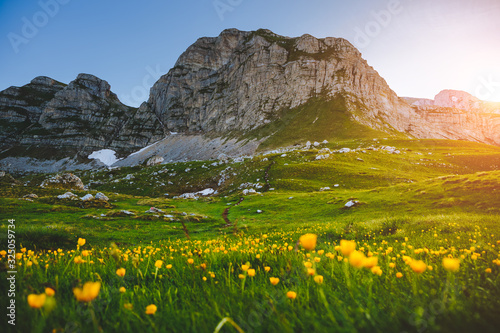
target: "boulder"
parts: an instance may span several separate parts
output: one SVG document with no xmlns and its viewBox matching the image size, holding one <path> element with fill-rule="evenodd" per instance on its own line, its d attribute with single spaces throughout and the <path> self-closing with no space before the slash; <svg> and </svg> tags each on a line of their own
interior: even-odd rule
<svg viewBox="0 0 500 333">
<path fill-rule="evenodd" d="M 80 178 L 71 173 L 65 173 L 63 174 L 58 174 L 43 181 L 40 186 L 43 188 L 55 188 L 73 190 L 84 190 L 84 185 Z"/>
<path fill-rule="evenodd" d="M 159 156 L 153 156 L 147 161 L 146 165 L 149 166 L 159 165 L 159 164 L 163 163 L 164 159 L 163 157 Z"/>
<path fill-rule="evenodd" d="M 219 154 L 217 159 L 221 162 L 227 162 L 229 158 L 228 157 L 226 154 L 222 153 L 220 154 Z"/>
<path fill-rule="evenodd" d="M 350 208 L 353 207 L 359 203 L 360 202 L 355 200 L 351 200 L 347 202 L 344 207 L 346 208 Z"/>
<path fill-rule="evenodd" d="M 95 195 L 95 199 L 99 200 L 108 201 L 109 201 L 109 198 L 105 195 L 102 193 L 100 192 Z"/>
<path fill-rule="evenodd" d="M 78 199 L 78 196 L 74 194 L 71 192 L 67 192 L 65 193 L 57 196 L 57 199 L 67 199 L 74 200 Z"/>
<path fill-rule="evenodd" d="M 94 198 L 92 194 L 88 194 L 84 196 L 80 199 L 83 201 L 90 201 L 94 200 Z"/>
</svg>

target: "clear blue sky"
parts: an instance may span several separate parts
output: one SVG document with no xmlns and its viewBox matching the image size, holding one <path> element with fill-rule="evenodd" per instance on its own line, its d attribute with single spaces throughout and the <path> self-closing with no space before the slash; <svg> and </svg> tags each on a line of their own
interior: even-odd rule
<svg viewBox="0 0 500 333">
<path fill-rule="evenodd" d="M 0 0 L 0 91 L 12 85 L 24 85 L 36 76 L 45 75 L 68 84 L 79 73 L 90 73 L 108 81 L 123 102 L 135 105 L 146 99 L 150 87 L 161 74 L 167 73 L 181 53 L 200 36 L 217 36 L 224 28 L 237 28 L 244 31 L 266 28 L 283 35 L 296 36 L 308 33 L 317 37 L 344 37 L 360 48 L 364 57 L 387 81 L 400 96 L 432 97 L 443 89 L 458 89 L 467 91 L 484 99 L 500 100 L 500 1 L 496 0 L 244 0 L 54 0 L 30 1 Z"/>
</svg>

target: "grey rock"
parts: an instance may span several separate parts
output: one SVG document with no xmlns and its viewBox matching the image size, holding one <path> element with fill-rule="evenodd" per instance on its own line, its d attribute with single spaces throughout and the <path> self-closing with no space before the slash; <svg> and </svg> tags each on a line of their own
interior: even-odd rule
<svg viewBox="0 0 500 333">
<path fill-rule="evenodd" d="M 58 199 L 70 199 L 74 200 L 76 199 L 77 201 L 78 197 L 78 196 L 70 192 L 66 192 L 66 193 L 57 196 Z"/>
<path fill-rule="evenodd" d="M 156 165 L 163 163 L 164 159 L 163 157 L 159 156 L 154 156 L 150 158 L 149 158 L 146 164 L 147 166 L 151 166 Z"/>
<path fill-rule="evenodd" d="M 95 195 L 95 199 L 105 201 L 109 201 L 109 198 L 107 196 L 100 192 L 99 192 Z"/>
<path fill-rule="evenodd" d="M 56 188 L 69 189 L 84 190 L 84 185 L 80 178 L 71 173 L 65 173 L 63 174 L 59 174 L 44 180 L 40 186 L 43 188 Z"/>
<path fill-rule="evenodd" d="M 80 199 L 83 201 L 90 201 L 94 199 L 94 196 L 91 194 L 87 194 Z"/>
</svg>

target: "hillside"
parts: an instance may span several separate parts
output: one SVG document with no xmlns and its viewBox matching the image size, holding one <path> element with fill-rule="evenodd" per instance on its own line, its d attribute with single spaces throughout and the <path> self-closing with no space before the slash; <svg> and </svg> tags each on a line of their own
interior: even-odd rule
<svg viewBox="0 0 500 333">
<path fill-rule="evenodd" d="M 287 331 L 373 331 L 394 332 L 407 331 L 452 332 L 479 329 L 483 332 L 495 332 L 498 326 L 500 260 L 498 256 L 500 201 L 500 147 L 464 141 L 373 138 L 326 143 L 314 142 L 310 145 L 277 150 L 251 157 L 213 161 L 193 161 L 75 172 L 84 182 L 76 189 L 47 187 L 53 174 L 35 174 L 13 177 L 0 173 L 0 217 L 6 221 L 14 217 L 17 252 L 18 324 L 17 329 L 28 331 L 75 327 L 84 332 L 94 332 L 93 322 L 107 332 L 120 332 L 125 326 L 132 330 L 167 330 L 191 332 L 231 331 L 233 326 L 249 332 Z M 87 281 L 97 281 L 101 290 L 87 303 L 78 302 L 77 288 Z M 44 309 L 33 309 L 26 301 L 28 295 L 43 292 L 47 288 L 54 290 L 56 296 L 48 296 Z M 318 235 L 314 246 L 306 245 L 300 237 L 308 233 Z M 6 251 L 0 250 L 0 271 L 7 271 Z M 351 254 L 345 248 L 347 239 L 357 248 Z M 439 311 L 433 313 L 425 304 L 440 306 Z M 90 194 L 96 198 L 84 201 L 80 199 Z M 451 267 L 444 264 L 446 258 L 453 259 Z M 7 288 L 7 280 L 1 279 L 0 287 Z M 363 266 L 358 266 L 355 256 L 362 258 Z M 420 321 L 413 320 L 416 313 L 421 313 Z M 257 322 L 248 313 L 262 317 Z M 11 229 L 6 222 L 0 228 Z"/>
<path fill-rule="evenodd" d="M 88 187 L 90 191 L 76 191 L 81 195 L 102 191 L 112 199 L 114 212 L 124 209 L 136 212 L 139 216 L 132 218 L 116 216 L 102 218 L 111 227 L 125 230 L 142 222 L 161 233 L 151 232 L 151 237 L 181 236 L 183 232 L 179 227 L 180 212 L 188 210 L 199 216 L 206 216 L 206 220 L 188 222 L 188 228 L 202 237 L 220 232 L 223 222 L 222 215 L 227 203 L 234 203 L 244 196 L 244 202 L 230 210 L 229 219 L 257 228 L 266 227 L 288 228 L 288 224 L 281 225 L 279 221 L 294 220 L 290 227 L 298 223 L 356 221 L 380 221 L 386 218 L 406 218 L 420 220 L 422 214 L 445 215 L 466 214 L 489 215 L 494 219 L 498 218 L 499 197 L 497 192 L 498 168 L 500 164 L 500 148 L 481 144 L 442 140 L 402 140 L 377 139 L 373 140 L 353 140 L 278 151 L 254 157 L 223 162 L 203 161 L 183 162 L 146 167 L 124 167 L 106 171 L 82 171 L 76 173 Z M 23 220 L 41 222 L 30 223 L 29 230 L 24 230 L 20 237 L 29 243 L 28 235 L 61 235 L 59 231 L 45 228 L 50 225 L 74 231 L 87 225 L 91 226 L 86 237 L 100 239 L 93 227 L 100 228 L 100 214 L 108 215 L 108 209 L 81 209 L 77 202 L 58 200 L 54 196 L 68 192 L 64 190 L 43 189 L 39 186 L 49 175 L 19 177 L 17 185 L 2 184 L 4 214 L 15 213 Z M 150 223 L 139 202 L 144 206 L 175 207 L 174 221 L 159 219 L 158 223 Z M 198 200 L 181 199 L 183 194 L 200 192 L 208 188 L 213 189 L 217 194 L 206 197 L 198 193 Z M 364 203 L 353 210 L 343 210 L 344 204 L 354 199 Z M 16 199 L 32 192 L 40 197 L 33 202 Z M 124 242 L 120 232 L 105 236 Z M 259 194 L 242 195 L 243 190 L 253 190 Z M 256 210 L 264 210 L 264 214 L 256 214 Z M 45 211 L 48 215 L 36 216 Z M 72 238 L 70 232 L 64 238 Z"/>
</svg>

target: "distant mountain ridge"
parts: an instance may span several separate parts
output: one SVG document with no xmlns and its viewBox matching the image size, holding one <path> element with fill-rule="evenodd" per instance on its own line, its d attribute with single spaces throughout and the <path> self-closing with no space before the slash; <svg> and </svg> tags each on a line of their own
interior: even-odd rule
<svg viewBox="0 0 500 333">
<path fill-rule="evenodd" d="M 471 112 L 494 113 L 500 114 L 500 103 L 482 101 L 474 96 L 466 92 L 457 90 L 443 90 L 435 96 L 434 100 L 428 99 L 413 98 L 403 97 L 405 101 L 413 106 L 421 107 L 430 106 L 455 108 Z"/>
<path fill-rule="evenodd" d="M 48 77 L 38 77 L 24 87 L 10 87 L 0 93 L 0 167 L 34 171 L 42 161 L 51 161 L 56 170 L 97 166 L 86 158 L 92 152 L 103 148 L 115 150 L 120 158 L 142 148 L 140 153 L 120 161 L 115 165 L 134 165 L 156 156 L 168 161 L 217 158 L 222 153 L 230 156 L 249 155 L 261 150 L 304 143 L 309 140 L 336 140 L 393 135 L 420 138 L 439 138 L 469 140 L 500 145 L 500 117 L 495 107 L 459 92 L 444 91 L 433 100 L 399 98 L 387 83 L 362 57 L 360 52 L 345 39 L 332 37 L 319 39 L 307 34 L 300 37 L 285 37 L 263 29 L 249 32 L 229 28 L 216 37 L 201 37 L 181 55 L 173 68 L 152 86 L 148 100 L 137 109 L 121 104 L 107 82 L 88 74 L 81 74 L 67 86 Z"/>
</svg>

